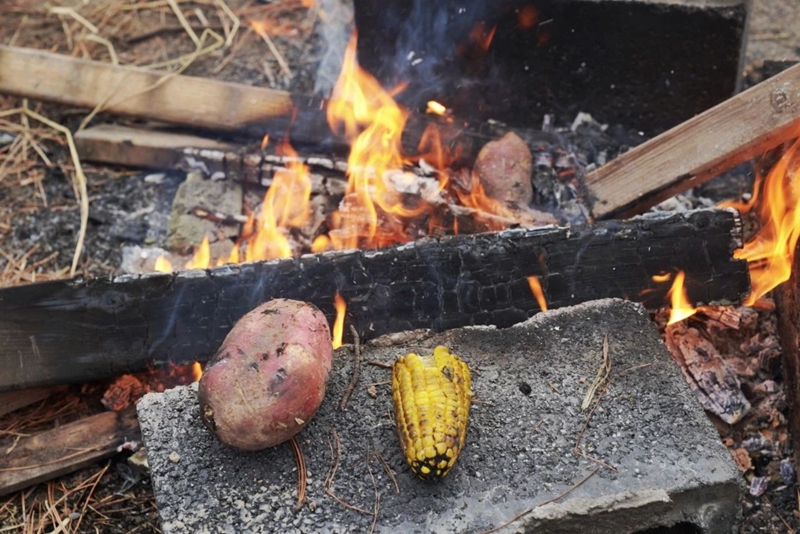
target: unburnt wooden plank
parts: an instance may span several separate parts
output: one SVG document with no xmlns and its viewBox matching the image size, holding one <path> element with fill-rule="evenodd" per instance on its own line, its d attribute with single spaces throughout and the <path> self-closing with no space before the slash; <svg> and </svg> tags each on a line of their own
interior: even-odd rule
<svg viewBox="0 0 800 534">
<path fill-rule="evenodd" d="M 118 165 L 155 169 L 169 169 L 179 166 L 184 160 L 184 148 L 191 148 L 220 151 L 234 150 L 235 146 L 230 143 L 219 141 L 205 137 L 179 133 L 109 124 L 103 124 L 80 131 L 75 134 L 75 142 L 79 155 L 83 160 Z"/>
<path fill-rule="evenodd" d="M 640 213 L 656 203 L 697 185 L 756 156 L 788 139 L 800 135 L 800 65 L 796 65 L 779 74 L 679 125 L 616 158 L 604 166 L 587 175 L 586 184 L 593 199 L 592 215 L 599 219 Z"/>
<path fill-rule="evenodd" d="M 662 307 L 669 283 L 654 283 L 652 277 L 669 269 L 686 271 L 689 297 L 694 303 L 737 302 L 750 291 L 746 262 L 732 259 L 732 252 L 742 244 L 739 216 L 731 210 L 705 210 L 680 214 L 661 214 L 624 221 L 608 221 L 591 226 L 567 228 L 549 227 L 430 239 L 382 250 L 335 252 L 267 262 L 258 262 L 170 274 L 129 275 L 120 277 L 49 282 L 0 290 L 0 390 L 43 384 L 97 379 L 162 364 L 210 359 L 236 320 L 259 304 L 277 296 L 315 303 L 332 322 L 334 294 L 338 291 L 348 304 L 347 323 L 355 325 L 362 339 L 419 328 L 442 330 L 468 325 L 510 326 L 540 311 L 526 278 L 539 275 L 550 309 L 604 297 L 621 297 L 640 301 L 650 308 Z"/>
<path fill-rule="evenodd" d="M 93 109 L 98 106 L 109 112 L 128 115 L 195 127 L 220 131 L 236 131 L 280 117 L 290 116 L 293 107 L 292 98 L 288 92 L 204 78 L 158 72 L 139 67 L 119 66 L 100 62 L 83 60 L 43 51 L 0 45 L 0 92 Z"/>
<path fill-rule="evenodd" d="M 0 451 L 0 495 L 4 495 L 76 470 L 113 455 L 117 452 L 117 448 L 126 441 L 141 441 L 138 422 L 132 409 L 122 412 L 104 412 L 28 437 L 23 437 L 8 453 Z"/>
</svg>

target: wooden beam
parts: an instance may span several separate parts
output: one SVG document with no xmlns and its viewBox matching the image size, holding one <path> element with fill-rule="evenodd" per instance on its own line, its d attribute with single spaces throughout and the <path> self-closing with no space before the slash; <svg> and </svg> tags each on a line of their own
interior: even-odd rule
<svg viewBox="0 0 800 534">
<path fill-rule="evenodd" d="M 663 200 L 697 185 L 756 156 L 790 138 L 800 135 L 800 63 L 718 105 L 621 155 L 586 177 L 586 186 L 594 199 L 592 213 L 595 218 L 624 217 L 641 212 Z"/>
<path fill-rule="evenodd" d="M 141 441 L 138 422 L 132 409 L 122 412 L 105 412 L 78 420 L 35 435 L 21 438 L 8 454 L 3 453 L 0 465 L 0 496 L 14 492 L 40 482 L 46 481 L 76 470 L 116 454 L 118 447 L 127 441 Z"/>
<path fill-rule="evenodd" d="M 777 314 L 779 339 L 782 350 L 782 368 L 781 375 L 784 380 L 786 397 L 788 408 L 786 415 L 794 451 L 795 464 L 800 461 L 800 418 L 800 246 L 795 251 L 790 278 L 774 290 L 774 295 Z M 800 470 L 795 474 L 800 482 Z"/>
<path fill-rule="evenodd" d="M 277 117 L 289 117 L 294 103 L 288 92 L 220 81 L 211 79 L 157 72 L 142 68 L 82 60 L 38 50 L 4 46 L 0 46 L 0 92 L 92 109 L 98 106 L 109 112 L 218 131 L 240 131 L 266 122 Z"/>
<path fill-rule="evenodd" d="M 108 164 L 155 169 L 168 169 L 177 167 L 184 162 L 184 149 L 191 148 L 202 150 L 228 151 L 237 150 L 235 145 L 203 137 L 186 134 L 108 124 L 103 124 L 82 130 L 75 134 L 75 142 L 79 155 L 83 160 Z"/>
<path fill-rule="evenodd" d="M 99 379 L 153 366 L 204 361 L 211 357 L 235 322 L 254 307 L 272 298 L 280 297 L 312 302 L 333 321 L 336 291 L 348 302 L 346 322 L 356 327 L 363 341 L 384 334 L 422 328 L 442 330 L 469 325 L 511 326 L 540 311 L 527 277 L 538 276 L 550 309 L 600 298 L 617 297 L 640 301 L 650 308 L 663 307 L 670 283 L 654 283 L 652 277 L 666 270 L 686 271 L 688 297 L 693 303 L 736 302 L 750 292 L 747 263 L 732 258 L 734 249 L 741 247 L 741 222 L 734 210 L 702 210 L 680 214 L 664 214 L 573 228 L 545 227 L 430 239 L 375 251 L 344 251 L 167 274 L 129 275 L 111 278 L 65 280 L 0 289 L 0 390 Z"/>
</svg>

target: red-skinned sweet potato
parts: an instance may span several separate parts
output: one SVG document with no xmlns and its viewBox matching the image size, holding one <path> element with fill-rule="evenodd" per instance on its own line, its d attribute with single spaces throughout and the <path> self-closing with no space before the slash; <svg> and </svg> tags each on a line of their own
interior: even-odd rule
<svg viewBox="0 0 800 534">
<path fill-rule="evenodd" d="M 203 372 L 198 391 L 202 421 L 225 443 L 241 450 L 257 450 L 276 445 L 290 439 L 306 425 L 322 402 L 332 364 L 332 351 L 330 330 L 323 314 L 314 305 L 286 299 L 275 299 L 256 308 L 240 319 L 227 336 L 218 352 Z"/>
<path fill-rule="evenodd" d="M 508 205 L 522 209 L 528 208 L 533 198 L 533 189 L 531 180 L 532 164 L 532 155 L 526 143 L 516 133 L 510 132 L 500 139 L 488 142 L 481 150 L 478 155 L 474 166 L 474 172 L 482 184 L 487 195 Z"/>
</svg>

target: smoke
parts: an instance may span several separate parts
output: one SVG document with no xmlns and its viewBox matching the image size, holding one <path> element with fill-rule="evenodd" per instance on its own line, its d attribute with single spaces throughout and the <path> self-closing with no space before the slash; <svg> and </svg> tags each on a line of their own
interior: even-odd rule
<svg viewBox="0 0 800 534">
<path fill-rule="evenodd" d="M 355 23 L 359 31 L 359 63 L 379 80 L 385 88 L 395 87 L 402 83 L 408 86 L 397 98 L 406 105 L 415 107 L 438 95 L 443 95 L 466 89 L 471 85 L 470 76 L 485 74 L 489 71 L 479 64 L 489 62 L 485 54 L 476 53 L 474 30 L 481 24 L 487 29 L 491 28 L 501 16 L 520 2 L 516 0 L 444 0 L 320 0 L 320 24 L 318 32 L 323 48 L 323 57 L 317 75 L 315 90 L 320 96 L 328 96 L 337 79 L 345 49 Z"/>
<path fill-rule="evenodd" d="M 317 72 L 314 90 L 315 94 L 325 97 L 329 96 L 337 80 L 342 67 L 345 50 L 354 29 L 354 9 L 352 0 L 318 0 L 315 4 L 315 9 L 318 9 L 319 22 L 317 26 L 317 33 L 322 51 L 322 56 Z"/>
</svg>

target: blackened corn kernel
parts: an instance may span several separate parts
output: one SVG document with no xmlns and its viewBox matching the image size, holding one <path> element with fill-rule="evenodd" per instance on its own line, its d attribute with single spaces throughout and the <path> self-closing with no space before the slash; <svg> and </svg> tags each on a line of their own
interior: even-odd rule
<svg viewBox="0 0 800 534">
<path fill-rule="evenodd" d="M 453 466 L 464 445 L 471 399 L 471 378 L 468 366 L 445 347 L 437 346 L 432 355 L 422 356 L 412 353 L 398 357 L 393 366 L 392 383 L 396 428 L 406 459 L 413 472 L 422 480 L 437 480 L 445 476 Z"/>
</svg>

